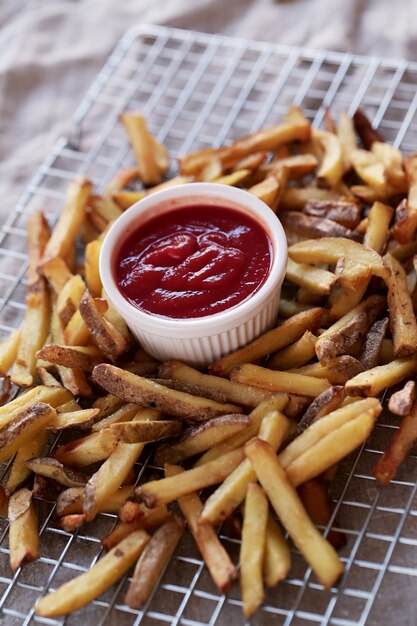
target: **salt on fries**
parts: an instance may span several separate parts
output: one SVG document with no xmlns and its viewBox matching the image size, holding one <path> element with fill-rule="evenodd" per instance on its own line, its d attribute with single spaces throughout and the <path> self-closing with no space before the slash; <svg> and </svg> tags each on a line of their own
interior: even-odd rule
<svg viewBox="0 0 417 626">
<path fill-rule="evenodd" d="M 205 149 L 179 157 L 179 175 L 164 181 L 168 166 L 167 151 L 150 132 L 140 112 L 124 112 L 121 117 L 138 164 L 118 172 L 99 196 L 83 176 L 71 182 L 60 218 L 52 230 L 40 210 L 28 220 L 28 297 L 24 324 L 0 344 L 0 373 L 5 378 L 3 397 L 10 388 L 10 379 L 28 389 L 0 408 L 0 460 L 13 459 L 5 487 L 0 487 L 0 513 L 9 517 L 10 562 L 13 570 L 39 555 L 36 495 L 56 498 L 55 523 L 69 533 L 104 512 L 119 513 L 120 521 L 102 541 L 107 554 L 88 571 L 38 601 L 35 611 L 48 618 L 74 611 L 92 600 L 120 578 L 139 558 L 125 601 L 132 607 L 143 608 L 182 535 L 184 523 L 169 510 L 176 499 L 216 586 L 224 593 L 237 577 L 237 570 L 219 539 L 214 526 L 224 521 L 223 532 L 233 527 L 244 511 L 240 563 L 243 610 L 249 618 L 262 602 L 265 586 L 274 586 L 291 571 L 291 554 L 280 525 L 286 530 L 324 586 L 335 585 L 344 568 L 333 547 L 341 548 L 347 537 L 329 528 L 327 542 L 313 524 L 328 525 L 333 512 L 326 488 L 338 462 L 365 441 L 382 409 L 378 394 L 393 386 L 388 409 L 404 419 L 373 471 L 380 484 L 390 482 L 417 436 L 414 376 L 417 363 L 417 155 L 406 157 L 383 141 L 362 112 L 333 121 L 330 111 L 325 112 L 326 130 L 313 129 L 301 111 L 292 106 L 283 122 L 216 149 Z M 246 188 L 277 212 L 288 232 L 289 258 L 276 327 L 210 365 L 208 374 L 176 361 L 159 363 L 140 349 L 103 291 L 98 261 L 103 238 L 110 223 L 137 200 L 166 187 L 195 181 L 209 181 Z M 153 462 L 165 469 L 165 477 L 136 484 L 135 464 L 149 441 L 157 441 Z M 46 458 L 49 431 L 64 431 L 69 438 Z M 82 267 L 75 264 L 78 236 L 86 243 Z M 209 497 L 199 490 L 214 487 Z"/>
</svg>

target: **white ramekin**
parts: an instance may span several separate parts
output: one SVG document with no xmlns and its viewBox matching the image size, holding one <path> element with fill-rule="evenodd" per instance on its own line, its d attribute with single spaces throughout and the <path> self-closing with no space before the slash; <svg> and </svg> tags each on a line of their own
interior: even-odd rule
<svg viewBox="0 0 417 626">
<path fill-rule="evenodd" d="M 272 210 L 255 196 L 243 190 L 230 186 L 212 183 L 190 183 L 169 188 L 147 196 L 126 210 L 115 222 L 106 234 L 101 250 L 99 266 L 104 289 L 113 306 L 125 320 L 132 332 L 146 351 L 159 360 L 177 359 L 196 366 L 204 366 L 249 342 L 273 326 L 276 320 L 282 283 L 285 275 L 287 259 L 287 243 L 282 225 Z M 225 206 L 239 210 L 250 215 L 264 227 L 272 242 L 273 256 L 270 273 L 262 287 L 251 297 L 239 304 L 222 312 L 200 318 L 178 319 L 165 318 L 140 311 L 123 297 L 114 278 L 113 267 L 114 259 L 122 242 L 142 223 L 155 216 L 179 207 L 194 206 L 199 204 Z"/>
</svg>

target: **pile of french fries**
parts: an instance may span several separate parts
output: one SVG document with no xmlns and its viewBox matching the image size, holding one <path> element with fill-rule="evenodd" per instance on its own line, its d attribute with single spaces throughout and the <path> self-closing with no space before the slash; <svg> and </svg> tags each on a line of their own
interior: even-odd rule
<svg viewBox="0 0 417 626">
<path fill-rule="evenodd" d="M 373 471 L 380 484 L 389 483 L 417 436 L 417 408 L 414 379 L 417 369 L 417 155 L 404 158 L 400 151 L 383 142 L 361 111 L 351 119 L 342 113 L 337 125 L 327 111 L 326 130 L 314 129 L 298 108 L 292 107 L 283 122 L 220 148 L 201 150 L 179 158 L 179 175 L 167 181 L 168 151 L 151 135 L 141 114 L 129 111 L 120 116 L 138 161 L 137 166 L 120 172 L 99 196 L 84 177 L 69 184 L 65 207 L 52 231 L 41 211 L 33 213 L 28 224 L 28 290 L 25 323 L 0 345 L 0 372 L 4 378 L 0 416 L 0 461 L 10 461 L 4 486 L 0 490 L 0 513 L 9 519 L 10 563 L 13 571 L 39 555 L 36 497 L 56 499 L 54 522 L 69 533 L 95 519 L 100 512 L 118 513 L 119 521 L 102 542 L 106 553 L 91 569 L 37 601 L 35 612 L 48 617 L 69 613 L 92 601 L 136 564 L 125 602 L 132 608 L 144 608 L 187 525 L 218 589 L 225 593 L 239 575 L 244 613 L 249 618 L 263 602 L 265 587 L 274 586 L 291 572 L 291 541 L 326 588 L 336 584 L 344 569 L 336 550 L 346 543 L 336 524 L 326 538 L 316 528 L 334 522 L 328 487 L 340 460 L 364 443 L 382 410 L 380 395 L 391 388 L 388 409 L 400 426 Z M 101 242 L 110 224 L 131 204 L 162 187 L 192 181 L 209 181 L 242 187 L 263 200 L 282 219 L 290 244 L 288 266 L 276 326 L 246 346 L 216 361 L 204 372 L 177 361 L 159 363 L 139 347 L 103 292 L 98 266 Z M 164 477 L 137 485 L 137 460 L 152 441 L 154 464 L 164 469 Z M 220 524 L 225 532 L 241 537 L 240 564 L 233 563 L 217 533 Z M 50 435 L 64 431 L 65 440 L 46 457 Z M 84 259 L 76 258 L 77 239 L 85 243 Z M 184 518 L 170 510 L 175 501 Z M 16 384 L 23 391 L 12 398 Z"/>
</svg>

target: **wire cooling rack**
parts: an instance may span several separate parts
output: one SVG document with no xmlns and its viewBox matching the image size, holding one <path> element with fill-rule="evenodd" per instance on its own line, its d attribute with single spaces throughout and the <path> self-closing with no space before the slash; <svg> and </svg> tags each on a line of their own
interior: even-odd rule
<svg viewBox="0 0 417 626">
<path fill-rule="evenodd" d="M 116 117 L 125 109 L 139 109 L 145 114 L 151 130 L 166 144 L 172 157 L 193 149 L 220 144 L 280 120 L 290 104 L 300 105 L 315 125 L 321 125 L 326 105 L 336 114 L 342 109 L 352 114 L 358 106 L 363 107 L 388 141 L 410 153 L 417 145 L 417 64 L 281 46 L 151 26 L 133 29 L 121 40 L 77 110 L 70 136 L 59 140 L 34 177 L 16 208 L 8 213 L 0 232 L 0 339 L 20 324 L 24 314 L 26 258 L 26 219 L 32 211 L 41 207 L 52 220 L 62 208 L 67 183 L 76 173 L 86 174 L 100 191 L 118 170 L 133 163 L 130 149 Z M 417 457 L 410 454 L 390 486 L 380 489 L 370 471 L 396 427 L 382 418 L 364 448 L 341 464 L 332 492 L 339 528 L 349 539 L 341 552 L 346 572 L 338 587 L 327 591 L 318 583 L 301 557 L 294 551 L 291 576 L 267 594 L 264 606 L 251 621 L 254 625 L 294 626 L 323 625 L 348 626 L 379 625 L 414 626 L 417 622 L 417 607 L 414 600 L 417 589 Z M 101 554 L 100 539 L 115 525 L 115 515 L 101 514 L 96 521 L 74 535 L 53 527 L 53 502 L 37 500 L 41 531 L 40 558 L 14 573 L 10 571 L 6 520 L 0 519 L 0 626 L 24 626 L 37 623 L 95 626 L 203 626 L 224 626 L 244 624 L 238 585 L 225 597 L 220 595 L 212 583 L 190 536 L 186 533 L 144 612 L 130 609 L 123 604 L 127 578 L 89 606 L 64 619 L 47 619 L 34 616 L 32 607 L 38 596 L 90 568 Z M 224 536 L 225 546 L 237 563 L 239 543 Z M 144 480 L 157 470 L 143 462 L 140 479 Z"/>
</svg>

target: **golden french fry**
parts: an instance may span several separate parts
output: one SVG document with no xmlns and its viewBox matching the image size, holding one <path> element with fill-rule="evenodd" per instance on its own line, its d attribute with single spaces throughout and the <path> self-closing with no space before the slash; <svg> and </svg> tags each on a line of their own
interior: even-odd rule
<svg viewBox="0 0 417 626">
<path fill-rule="evenodd" d="M 351 153 L 357 149 L 357 145 L 354 125 L 352 121 L 343 110 L 340 114 L 336 132 L 341 146 L 342 152 L 344 172 L 351 170 Z"/>
<path fill-rule="evenodd" d="M 396 222 L 392 230 L 394 237 L 398 242 L 403 244 L 409 242 L 413 237 L 417 228 L 417 154 L 404 159 L 404 168 L 407 180 L 408 188 L 408 195 L 404 205 L 402 202 L 397 209 L 396 214 Z"/>
<path fill-rule="evenodd" d="M 357 375 L 346 383 L 345 390 L 348 395 L 358 395 L 375 396 L 385 389 L 398 383 L 417 372 L 417 359 L 413 358 L 401 358 L 393 360 L 389 363 L 377 366 Z"/>
<path fill-rule="evenodd" d="M 25 461 L 26 468 L 27 467 L 36 474 L 49 478 L 67 487 L 77 487 L 84 486 L 87 480 L 87 476 L 74 471 L 73 469 L 66 467 L 54 458 L 45 457 L 41 458 L 36 458 Z"/>
<path fill-rule="evenodd" d="M 120 117 L 127 133 L 138 163 L 138 169 L 141 180 L 146 185 L 154 185 L 160 182 L 168 167 L 168 157 L 166 148 L 155 139 L 148 129 L 144 118 L 139 112 L 125 112 Z"/>
<path fill-rule="evenodd" d="M 181 430 L 181 425 L 179 421 L 170 420 L 172 421 L 150 421 L 142 422 L 134 421 L 117 423 L 113 424 L 104 432 L 114 438 L 119 443 L 134 444 L 161 440 L 178 434 Z"/>
<path fill-rule="evenodd" d="M 296 394 L 315 397 L 322 393 L 326 389 L 330 386 L 327 380 L 319 379 L 290 372 L 277 371 L 251 364 L 244 364 L 231 371 L 231 379 L 241 383 L 244 383 L 268 389 L 272 391 Z"/>
<path fill-rule="evenodd" d="M 134 573 L 125 598 L 125 603 L 132 608 L 142 608 L 149 597 L 165 567 L 172 555 L 182 535 L 184 528 L 184 524 L 177 516 L 173 515 L 158 529 L 152 537 L 142 553 L 136 565 Z"/>
<path fill-rule="evenodd" d="M 82 514 L 83 510 L 83 487 L 76 487 L 66 489 L 59 494 L 57 498 L 56 507 L 55 511 L 58 517 L 75 514 Z M 124 486 L 113 493 L 108 495 L 107 499 L 103 502 L 99 512 L 114 513 L 118 513 L 120 509 L 126 501 L 134 495 L 134 486 Z"/>
<path fill-rule="evenodd" d="M 36 357 L 55 364 L 70 368 L 77 368 L 87 372 L 91 372 L 97 364 L 103 362 L 104 358 L 100 350 L 94 346 L 67 346 L 55 344 L 44 345 L 36 354 Z"/>
<path fill-rule="evenodd" d="M 269 369 L 285 370 L 300 367 L 312 359 L 315 355 L 315 345 L 318 338 L 309 331 L 307 331 L 297 341 L 272 355 L 269 359 L 267 364 Z"/>
<path fill-rule="evenodd" d="M 274 452 L 267 442 L 258 439 L 254 439 L 245 446 L 245 452 L 252 464 L 259 480 L 265 490 L 272 505 L 281 521 L 297 547 L 306 559 L 320 581 L 326 587 L 330 587 L 335 584 L 343 571 L 343 565 L 332 546 L 323 538 L 309 518 L 295 490 L 291 485 Z"/>
<path fill-rule="evenodd" d="M 390 270 L 390 275 L 387 282 L 388 288 L 388 303 L 391 333 L 393 338 L 394 354 L 395 358 L 413 356 L 417 351 L 417 323 L 412 301 L 408 290 L 406 273 L 400 262 L 388 253 L 384 256 L 384 261 Z"/>
<path fill-rule="evenodd" d="M 116 359 L 128 349 L 129 345 L 127 340 L 119 330 L 99 312 L 96 302 L 86 290 L 79 304 L 79 309 L 82 317 L 87 327 L 103 354 L 108 358 L 114 361 Z"/>
<path fill-rule="evenodd" d="M 264 591 L 262 575 L 262 569 L 265 551 L 268 515 L 268 501 L 264 491 L 258 484 L 252 482 L 248 485 L 244 509 L 244 517 L 242 531 L 242 539 L 240 551 L 240 580 L 244 614 L 246 618 L 250 618 L 262 603 L 264 596 Z"/>
<path fill-rule="evenodd" d="M 39 554 L 38 520 L 32 500 L 32 493 L 27 489 L 21 489 L 10 496 L 8 505 L 9 531 L 10 566 L 13 571 L 16 571 L 23 563 L 37 559 Z"/>
<path fill-rule="evenodd" d="M 57 256 L 42 263 L 41 268 L 42 274 L 45 278 L 55 294 L 58 295 L 62 290 L 65 285 L 73 276 L 66 263 L 61 257 Z"/>
<path fill-rule="evenodd" d="M 88 288 L 93 297 L 99 297 L 102 290 L 102 284 L 100 276 L 98 262 L 99 264 L 99 258 L 102 242 L 97 240 L 88 243 L 85 250 L 85 275 Z"/>
<path fill-rule="evenodd" d="M 40 279 L 41 275 L 39 269 L 45 250 L 48 241 L 50 236 L 50 230 L 49 225 L 42 211 L 36 211 L 29 217 L 27 226 L 28 234 L 28 256 L 29 260 L 28 265 L 28 271 L 27 276 L 29 289 L 33 288 Z"/>
<path fill-rule="evenodd" d="M 0 462 L 5 461 L 16 453 L 20 447 L 30 441 L 45 427 L 48 422 L 56 416 L 56 412 L 54 408 L 47 404 L 41 402 L 37 402 L 17 411 L 12 418 L 0 431 Z"/>
<path fill-rule="evenodd" d="M 219 540 L 214 529 L 211 525 L 199 525 L 198 521 L 203 507 L 202 503 L 197 493 L 193 492 L 178 498 L 178 502 L 181 510 L 187 521 L 188 526 L 196 542 L 198 548 L 201 553 L 215 584 L 221 593 L 226 593 L 237 577 L 237 571 L 225 549 Z M 184 471 L 180 466 L 170 465 L 166 465 L 165 472 L 167 479 L 178 479 Z"/>
<path fill-rule="evenodd" d="M 63 430 L 73 427 L 87 426 L 96 418 L 99 413 L 99 409 L 90 409 L 66 411 L 62 411 L 60 406 L 57 408 L 57 414 L 46 426 L 47 430 L 52 430 L 56 431 Z"/>
<path fill-rule="evenodd" d="M 120 521 L 115 527 L 101 542 L 107 552 L 135 530 L 142 528 L 149 532 L 154 531 L 172 515 L 166 505 L 153 509 L 147 509 L 144 507 L 141 515 L 133 518 L 129 521 Z M 119 516 L 122 520 L 126 505 L 134 505 L 138 504 L 127 500 L 119 511 Z M 136 505 L 140 507 L 142 505 Z"/>
<path fill-rule="evenodd" d="M 0 345 L 0 375 L 5 376 L 15 361 L 18 351 L 21 338 L 22 330 L 14 330 Z"/>
<path fill-rule="evenodd" d="M 344 174 L 342 147 L 339 138 L 331 132 L 315 129 L 312 132 L 313 139 L 316 139 L 322 147 L 324 151 L 323 159 L 321 164 L 317 173 L 317 177 L 319 181 L 323 181 L 330 187 L 334 187 L 338 184 Z"/>
<path fill-rule="evenodd" d="M 275 586 L 279 581 L 283 579 L 288 575 L 291 565 L 291 552 L 280 528 L 270 513 L 268 517 L 266 533 L 266 542 L 264 555 L 263 572 L 266 586 L 271 587 Z"/>
<path fill-rule="evenodd" d="M 67 614 L 80 608 L 96 598 L 125 574 L 141 553 L 150 539 L 149 535 L 143 530 L 137 530 L 124 539 L 114 548 L 98 561 L 85 573 L 62 585 L 56 590 L 39 600 L 35 606 L 35 614 L 46 617 L 50 617 Z"/>
<path fill-rule="evenodd" d="M 328 294 L 337 281 L 337 276 L 331 272 L 326 270 L 305 264 L 298 263 L 289 258 L 288 261 L 286 273 L 286 278 L 296 284 L 316 293 L 323 294 Z"/>
<path fill-rule="evenodd" d="M 48 437 L 47 431 L 40 431 L 33 438 L 19 448 L 13 461 L 12 467 L 6 485 L 6 491 L 9 495 L 14 492 L 29 476 L 31 472 L 30 468 L 25 463 L 29 460 L 41 456 L 44 451 Z"/>
</svg>

